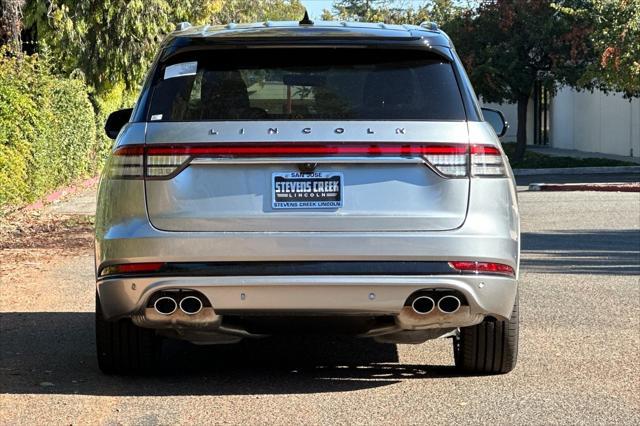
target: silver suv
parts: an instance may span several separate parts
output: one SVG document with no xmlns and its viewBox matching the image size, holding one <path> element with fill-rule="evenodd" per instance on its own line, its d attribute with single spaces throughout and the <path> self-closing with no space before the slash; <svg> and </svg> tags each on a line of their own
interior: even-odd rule
<svg viewBox="0 0 640 426">
<path fill-rule="evenodd" d="M 113 112 L 106 123 L 106 133 L 117 140 L 100 184 L 96 226 L 96 325 L 99 366 L 105 373 L 129 373 L 152 369 L 158 358 L 163 338 L 177 338 L 200 344 L 228 343 L 278 333 L 341 332 L 382 342 L 418 344 L 437 337 L 452 337 L 456 366 L 471 373 L 508 373 L 516 364 L 518 333 L 519 216 L 513 176 L 497 137 L 507 129 L 500 113 L 481 109 L 449 38 L 434 26 L 302 21 L 180 28 L 164 40 L 134 109 Z"/>
</svg>

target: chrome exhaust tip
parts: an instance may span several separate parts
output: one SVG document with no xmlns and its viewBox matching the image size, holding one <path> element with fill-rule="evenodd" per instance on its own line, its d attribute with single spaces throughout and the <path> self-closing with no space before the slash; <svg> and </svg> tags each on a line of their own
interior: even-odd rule
<svg viewBox="0 0 640 426">
<path fill-rule="evenodd" d="M 157 299 L 154 304 L 154 308 L 159 314 L 164 315 L 171 315 L 176 311 L 178 307 L 176 301 L 171 297 L 165 296 Z"/>
<path fill-rule="evenodd" d="M 181 299 L 180 304 L 179 304 L 181 311 L 188 315 L 195 315 L 201 311 L 203 307 L 203 303 L 201 299 L 195 296 L 188 296 Z"/>
<path fill-rule="evenodd" d="M 440 311 L 446 314 L 451 314 L 457 312 L 461 306 L 461 302 L 459 298 L 451 295 L 448 295 L 441 298 L 438 302 L 437 306 Z"/>
<path fill-rule="evenodd" d="M 424 315 L 428 314 L 434 310 L 435 304 L 434 300 L 430 297 L 426 296 L 421 296 L 414 299 L 411 305 L 414 312 L 420 315 Z"/>
</svg>

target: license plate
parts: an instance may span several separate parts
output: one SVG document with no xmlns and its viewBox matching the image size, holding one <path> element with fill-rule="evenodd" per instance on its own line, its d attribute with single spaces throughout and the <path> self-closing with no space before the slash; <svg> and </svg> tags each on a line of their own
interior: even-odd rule
<svg viewBox="0 0 640 426">
<path fill-rule="evenodd" d="M 343 179 L 343 174 L 334 172 L 313 172 L 309 173 L 295 172 L 290 172 L 286 173 L 272 173 L 272 207 L 275 209 L 297 209 L 330 208 L 336 209 L 342 207 Z"/>
</svg>

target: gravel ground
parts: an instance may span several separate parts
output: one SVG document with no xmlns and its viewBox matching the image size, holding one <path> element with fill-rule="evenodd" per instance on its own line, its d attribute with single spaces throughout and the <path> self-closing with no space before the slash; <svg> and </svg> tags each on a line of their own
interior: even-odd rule
<svg viewBox="0 0 640 426">
<path fill-rule="evenodd" d="M 519 364 L 511 374 L 489 377 L 459 376 L 453 368 L 450 340 L 432 341 L 422 345 L 384 345 L 362 340 L 311 337 L 269 339 L 228 346 L 200 347 L 172 342 L 165 349 L 165 370 L 156 377 L 109 377 L 99 374 L 94 355 L 93 326 L 93 264 L 89 218 L 52 218 L 57 225 L 27 227 L 0 250 L 0 424 L 159 424 L 176 423 L 279 424 L 360 423 L 379 424 L 454 423 L 529 424 L 640 424 L 640 194 L 630 193 L 520 193 L 523 230 L 521 288 L 521 340 Z M 62 206 L 54 211 L 68 213 L 74 209 Z"/>
</svg>

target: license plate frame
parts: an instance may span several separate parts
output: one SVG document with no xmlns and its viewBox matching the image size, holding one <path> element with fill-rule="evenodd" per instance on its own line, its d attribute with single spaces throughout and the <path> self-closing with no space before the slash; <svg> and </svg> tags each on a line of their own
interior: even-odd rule
<svg viewBox="0 0 640 426">
<path fill-rule="evenodd" d="M 273 172 L 271 177 L 272 203 L 272 208 L 277 210 L 296 209 L 338 209 L 343 207 L 344 190 L 344 175 L 340 172 Z"/>
</svg>

